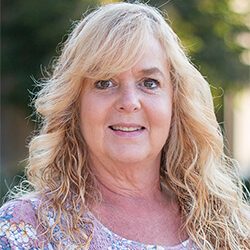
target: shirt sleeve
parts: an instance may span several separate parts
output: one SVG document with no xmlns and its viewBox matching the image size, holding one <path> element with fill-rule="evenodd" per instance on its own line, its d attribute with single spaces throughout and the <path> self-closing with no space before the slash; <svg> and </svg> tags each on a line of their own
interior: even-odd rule
<svg viewBox="0 0 250 250">
<path fill-rule="evenodd" d="M 38 245 L 37 230 L 37 223 L 36 212 L 34 207 L 30 201 L 26 200 L 16 200 L 6 203 L 0 210 L 0 250 L 16 249 L 20 250 L 29 249 L 33 250 L 40 249 Z"/>
</svg>

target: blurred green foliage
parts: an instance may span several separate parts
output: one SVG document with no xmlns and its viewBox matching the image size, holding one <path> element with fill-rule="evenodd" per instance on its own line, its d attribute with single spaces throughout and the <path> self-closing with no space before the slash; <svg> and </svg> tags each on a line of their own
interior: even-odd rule
<svg viewBox="0 0 250 250">
<path fill-rule="evenodd" d="M 29 94 L 27 90 L 32 90 L 33 83 L 31 76 L 38 78 L 42 77 L 41 70 L 41 65 L 46 66 L 49 64 L 52 57 L 57 55 L 56 49 L 58 44 L 62 42 L 66 39 L 66 31 L 70 29 L 71 25 L 74 20 L 80 19 L 82 14 L 88 9 L 90 9 L 97 5 L 96 1 L 88 0 L 80 1 L 82 0 L 62 0 L 58 1 L 46 0 L 41 1 L 27 0 L 5 0 L 2 4 L 2 80 L 3 84 L 2 89 L 3 91 L 2 102 L 20 105 L 25 109 L 29 101 Z"/>
<path fill-rule="evenodd" d="M 28 106 L 30 99 L 29 91 L 34 92 L 34 85 L 31 76 L 37 79 L 42 78 L 41 68 L 50 64 L 53 58 L 58 55 L 58 44 L 63 42 L 66 38 L 66 31 L 69 31 L 73 21 L 80 19 L 82 15 L 86 10 L 90 10 L 98 4 L 98 1 L 88 0 L 62 0 L 58 1 L 46 0 L 41 1 L 31 0 L 4 0 L 2 3 L 2 41 L 1 45 L 2 49 L 2 94 L 2 104 L 6 105 L 10 104 L 22 108 L 28 116 L 32 111 Z M 173 0 L 165 1 L 161 0 L 151 1 L 143 1 L 157 7 L 168 14 L 171 25 L 179 36 L 189 53 L 191 60 L 197 65 L 202 73 L 215 88 L 211 88 L 215 96 L 222 96 L 221 86 L 224 89 L 239 87 L 249 80 L 249 68 L 240 62 L 239 57 L 244 48 L 240 47 L 235 41 L 236 35 L 248 29 L 243 21 L 242 15 L 236 13 L 231 10 L 229 0 Z M 215 98 L 215 106 L 223 107 L 223 98 Z M 223 108 L 217 111 L 218 120 L 223 121 Z M 1 185 L 5 185 L 2 180 Z"/>
<path fill-rule="evenodd" d="M 1 118 L 2 122 L 14 116 L 20 117 L 19 110 L 23 110 L 24 115 L 23 120 L 32 114 L 33 111 L 29 104 L 33 96 L 30 92 L 36 92 L 34 81 L 31 78 L 39 79 L 43 77 L 41 69 L 48 66 L 59 52 L 59 44 L 66 40 L 66 32 L 70 30 L 73 22 L 80 19 L 84 13 L 97 5 L 97 1 L 89 0 L 62 0 L 58 1 L 48 0 L 39 1 L 35 0 L 2 0 L 1 20 L 2 24 L 1 35 L 1 57 L 2 63 L 1 68 L 2 72 L 1 79 L 1 107 L 7 111 L 1 113 Z M 17 184 L 23 174 L 24 163 L 17 163 L 27 156 L 22 154 L 21 159 L 16 157 L 8 149 L 15 144 L 15 135 L 11 137 L 7 138 L 4 134 L 8 128 L 6 128 L 11 121 L 3 123 L 6 125 L 1 126 L 1 151 L 0 186 L 0 197 L 3 197 L 7 190 Z M 16 109 L 16 114 L 8 114 L 9 110 L 10 105 L 12 111 Z M 21 152 L 23 152 L 25 147 L 25 142 L 23 142 Z M 13 159 L 9 160 L 7 158 L 15 158 L 16 164 L 13 163 Z M 23 123 L 33 123 L 27 120 Z M 18 148 L 14 147 L 12 151 Z M 10 132 L 7 134 L 15 134 Z M 17 131 L 21 130 L 18 127 Z"/>
<path fill-rule="evenodd" d="M 198 65 L 205 76 L 208 76 L 209 82 L 216 86 L 220 86 L 224 88 L 232 87 L 236 84 L 245 82 L 250 79 L 248 73 L 249 68 L 241 63 L 239 59 L 239 55 L 245 49 L 236 43 L 236 37 L 239 33 L 247 30 L 241 15 L 237 14 L 230 9 L 229 2 L 228 0 L 222 0 L 218 1 L 214 0 L 190 0 L 186 1 L 180 0 L 172 1 L 171 7 L 173 10 L 170 14 L 173 25 L 176 29 L 185 45 L 189 49 L 193 62 Z"/>
<path fill-rule="evenodd" d="M 33 91 L 33 83 L 30 77 L 41 78 L 41 65 L 46 66 L 50 63 L 52 57 L 57 55 L 55 48 L 57 48 L 57 44 L 66 39 L 66 31 L 69 30 L 73 21 L 81 18 L 82 13 L 96 5 L 98 1 L 86 0 L 66 0 L 54 1 L 48 0 L 38 1 L 28 0 L 24 1 L 20 0 L 4 0 L 2 6 L 2 102 L 20 105 L 25 109 L 29 101 L 29 94 L 27 89 Z M 241 14 L 237 14 L 230 9 L 229 0 L 192 0 L 154 1 L 143 1 L 157 7 L 168 14 L 171 24 L 181 39 L 184 45 L 187 49 L 194 64 L 199 65 L 199 68 L 213 86 L 218 86 L 226 89 L 243 83 L 249 78 L 248 67 L 240 63 L 239 56 L 243 49 L 235 41 L 236 35 L 241 32 L 248 29 L 244 24 Z M 221 90 L 213 89 L 215 95 L 220 95 Z M 218 114 L 220 120 L 222 120 L 222 114 Z"/>
<path fill-rule="evenodd" d="M 156 7 L 162 6 L 159 8 L 168 15 L 170 24 L 177 33 L 190 56 L 191 61 L 195 64 L 211 85 L 211 90 L 213 94 L 216 114 L 219 122 L 223 122 L 223 93 L 229 89 L 234 88 L 240 88 L 249 82 L 249 66 L 242 64 L 240 60 L 240 55 L 245 48 L 236 43 L 236 37 L 242 32 L 249 31 L 244 21 L 244 16 L 236 13 L 230 8 L 230 0 L 187 0 L 175 0 L 165 1 L 146 1 Z"/>
</svg>

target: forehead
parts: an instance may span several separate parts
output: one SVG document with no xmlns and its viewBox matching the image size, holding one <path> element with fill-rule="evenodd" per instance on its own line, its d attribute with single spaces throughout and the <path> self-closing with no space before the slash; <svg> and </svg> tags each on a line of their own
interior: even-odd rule
<svg viewBox="0 0 250 250">
<path fill-rule="evenodd" d="M 127 62 L 121 70 L 115 73 L 108 76 L 107 79 L 112 78 L 118 78 L 121 80 L 127 78 L 129 72 L 138 77 L 145 76 L 155 76 L 159 77 L 163 79 L 169 79 L 170 75 L 170 66 L 167 56 L 166 52 L 161 44 L 155 36 L 151 35 L 144 40 L 143 49 L 139 55 L 134 59 L 133 63 Z M 127 54 L 129 55 L 131 51 L 128 49 Z M 107 78 L 100 77 L 98 80 L 102 78 L 103 80 Z M 118 57 L 120 56 L 118 52 Z M 126 61 L 126 58 L 123 59 Z"/>
<path fill-rule="evenodd" d="M 160 42 L 154 35 L 149 35 L 145 41 L 141 56 L 139 58 L 138 63 L 139 61 L 143 61 L 145 60 L 144 64 L 149 64 L 162 63 L 168 61 L 167 58 L 167 54 Z M 152 60 L 149 60 L 150 59 Z"/>
<path fill-rule="evenodd" d="M 154 68 L 158 68 L 162 70 L 166 66 L 167 60 L 168 62 L 166 52 L 161 45 L 160 39 L 158 34 L 151 29 L 145 29 L 136 34 L 132 33 L 128 34 L 123 38 L 117 40 L 117 34 L 114 35 L 113 41 L 105 42 L 104 45 L 99 48 L 95 51 L 95 55 L 86 55 L 83 61 L 87 62 L 88 68 L 84 73 L 87 78 L 100 79 L 107 79 L 127 70 L 131 69 L 133 67 L 138 67 L 142 69 Z"/>
<path fill-rule="evenodd" d="M 157 39 L 152 35 L 148 37 L 147 41 L 145 41 L 145 46 L 143 51 L 139 59 L 133 67 L 133 70 L 139 73 L 146 74 L 159 74 L 157 75 L 163 74 L 163 76 L 165 76 L 169 74 L 169 62 L 166 51 L 164 50 L 162 45 L 161 44 L 158 39 Z"/>
<path fill-rule="evenodd" d="M 109 78 L 113 78 L 120 81 L 125 81 L 131 78 L 151 77 L 160 80 L 164 81 L 169 82 L 170 78 L 170 65 L 165 52 L 163 48 L 158 40 L 152 36 L 147 41 L 144 49 L 142 53 L 136 62 L 126 69 L 121 71 L 116 74 L 110 76 Z"/>
</svg>

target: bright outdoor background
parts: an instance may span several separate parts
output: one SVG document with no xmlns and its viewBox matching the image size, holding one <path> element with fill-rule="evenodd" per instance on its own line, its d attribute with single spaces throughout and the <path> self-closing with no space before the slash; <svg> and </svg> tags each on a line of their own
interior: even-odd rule
<svg viewBox="0 0 250 250">
<path fill-rule="evenodd" d="M 29 104 L 32 99 L 32 93 L 37 91 L 33 79 L 42 79 L 42 70 L 50 64 L 60 51 L 60 45 L 66 38 L 66 31 L 70 30 L 73 21 L 80 19 L 83 13 L 92 9 L 99 4 L 113 1 L 69 0 L 52 1 L 48 0 L 2 0 L 1 65 L 1 155 L 0 204 L 8 189 L 14 186 L 23 174 L 25 164 L 24 160 L 28 155 L 27 145 L 32 135 L 32 131 L 38 127 L 34 122 L 33 109 Z M 186 0 L 152 1 L 147 1 L 147 3 L 167 12 L 172 26 L 183 42 L 189 52 L 190 58 L 210 83 L 213 94 L 216 114 L 225 134 L 226 152 L 237 159 L 241 166 L 241 177 L 249 187 L 250 173 L 250 44 L 250 0 Z"/>
</svg>

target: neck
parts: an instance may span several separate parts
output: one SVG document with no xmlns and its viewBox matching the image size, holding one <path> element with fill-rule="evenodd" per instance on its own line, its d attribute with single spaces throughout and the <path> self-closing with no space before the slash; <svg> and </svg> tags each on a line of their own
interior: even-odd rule
<svg viewBox="0 0 250 250">
<path fill-rule="evenodd" d="M 113 199 L 118 200 L 121 198 L 122 200 L 126 199 L 131 200 L 131 199 L 140 200 L 148 200 L 157 198 L 161 196 L 160 175 L 160 160 L 158 159 L 153 162 L 141 164 L 125 164 L 117 163 L 113 164 L 109 162 L 106 164 L 102 162 L 96 160 L 91 162 L 93 172 L 96 177 L 98 186 L 103 197 L 103 199 Z"/>
</svg>

